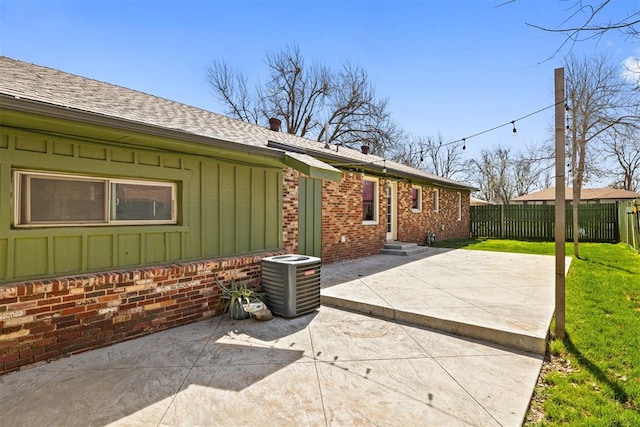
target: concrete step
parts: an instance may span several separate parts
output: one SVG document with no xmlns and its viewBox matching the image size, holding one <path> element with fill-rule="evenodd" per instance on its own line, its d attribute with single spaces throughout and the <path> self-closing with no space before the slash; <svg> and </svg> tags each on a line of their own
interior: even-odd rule
<svg viewBox="0 0 640 427">
<path fill-rule="evenodd" d="M 544 356 L 546 348 L 546 338 L 493 328 L 489 326 L 476 324 L 453 319 L 448 319 L 444 316 L 440 317 L 431 316 L 410 310 L 398 310 L 391 307 L 382 306 L 344 298 L 322 295 L 320 302 L 324 305 L 361 313 L 380 318 L 427 328 L 500 345 L 514 349 L 533 353 Z"/>
<path fill-rule="evenodd" d="M 383 249 L 380 250 L 380 254 L 385 255 L 391 255 L 406 256 L 424 252 L 428 250 L 428 247 L 423 246 L 419 246 L 415 243 L 389 242 L 384 245 Z"/>
<path fill-rule="evenodd" d="M 389 242 L 385 243 L 384 248 L 387 249 L 407 249 L 416 247 L 417 245 L 416 243 L 412 243 L 393 241 L 394 242 Z"/>
</svg>

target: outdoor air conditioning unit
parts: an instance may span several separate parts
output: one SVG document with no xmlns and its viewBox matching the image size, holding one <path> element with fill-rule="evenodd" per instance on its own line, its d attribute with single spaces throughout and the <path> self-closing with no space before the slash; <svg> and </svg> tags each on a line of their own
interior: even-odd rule
<svg viewBox="0 0 640 427">
<path fill-rule="evenodd" d="M 262 258 L 262 290 L 265 294 L 265 301 L 270 310 L 275 314 L 285 317 L 294 317 L 308 313 L 320 307 L 320 281 L 321 259 L 316 257 L 292 254 Z"/>
</svg>

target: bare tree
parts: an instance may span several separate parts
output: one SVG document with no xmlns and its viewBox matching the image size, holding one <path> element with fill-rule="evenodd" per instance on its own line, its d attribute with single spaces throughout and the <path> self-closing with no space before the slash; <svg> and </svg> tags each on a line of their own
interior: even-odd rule
<svg viewBox="0 0 640 427">
<path fill-rule="evenodd" d="M 442 135 L 440 133 L 435 137 L 418 137 L 411 138 L 398 146 L 392 155 L 392 159 L 412 167 L 418 168 L 442 177 L 456 180 L 463 179 L 466 172 L 466 167 L 465 162 L 462 157 L 462 149 L 460 144 L 453 144 L 445 142 Z"/>
<path fill-rule="evenodd" d="M 577 42 L 593 39 L 599 39 L 606 33 L 610 31 L 620 31 L 627 37 L 640 39 L 640 8 L 637 3 L 633 7 L 629 1 L 629 11 L 620 15 L 607 14 L 615 9 L 611 7 L 611 0 L 588 1 L 582 0 L 575 0 L 567 10 L 568 14 L 560 25 L 553 27 L 530 23 L 526 24 L 547 32 L 564 34 L 565 40 L 552 56 L 558 53 L 567 45 L 573 46 Z M 502 4 L 515 2 L 511 0 Z"/>
<path fill-rule="evenodd" d="M 506 204 L 515 196 L 515 186 L 512 173 L 513 162 L 511 158 L 511 149 L 498 146 L 491 150 L 482 150 L 481 154 L 479 159 L 472 159 L 468 162 L 472 168 L 475 176 L 475 183 L 479 189 L 477 193 L 481 199 L 491 202 Z"/>
<path fill-rule="evenodd" d="M 545 142 L 540 144 L 533 144 L 526 148 L 524 152 L 517 155 L 514 161 L 515 164 L 513 170 L 516 196 L 520 196 L 541 188 L 549 188 L 551 185 L 551 171 L 553 167 L 554 155 L 553 147 Z"/>
<path fill-rule="evenodd" d="M 423 137 L 415 138 L 412 137 L 405 140 L 401 143 L 397 144 L 393 152 L 389 153 L 389 158 L 392 160 L 414 168 L 420 168 L 424 158 L 424 150 L 422 145 Z"/>
<path fill-rule="evenodd" d="M 600 162 L 588 161 L 595 151 L 593 146 L 610 130 L 623 128 L 636 125 L 638 118 L 636 113 L 639 97 L 632 94 L 632 85 L 623 78 L 619 68 L 611 65 L 606 57 L 588 59 L 571 56 L 565 60 L 566 96 L 570 112 L 571 122 L 567 133 L 569 148 L 573 188 L 573 227 L 575 256 L 579 256 L 578 247 L 579 234 L 578 207 L 582 185 L 589 171 L 596 172 L 595 166 Z"/>
<path fill-rule="evenodd" d="M 388 107 L 388 99 L 380 99 L 376 97 L 375 88 L 369 79 L 366 71 L 347 62 L 339 72 L 333 75 L 333 85 L 329 97 L 328 110 L 330 114 L 327 121 L 330 131 L 329 141 L 338 141 L 342 144 L 349 146 L 361 144 L 370 146 L 374 153 L 383 155 L 390 151 L 403 136 L 403 132 L 392 119 Z M 318 140 L 323 140 L 322 133 L 318 136 Z"/>
<path fill-rule="evenodd" d="M 212 91 L 227 107 L 226 113 L 238 119 L 258 124 L 267 122 L 270 117 L 276 117 L 282 120 L 286 132 L 308 138 L 347 146 L 368 145 L 374 153 L 383 154 L 392 149 L 397 140 L 403 136 L 403 132 L 392 119 L 388 107 L 388 99 L 377 97 L 375 88 L 364 69 L 346 63 L 337 73 L 318 63 L 307 64 L 298 47 L 294 45 L 275 53 L 267 54 L 268 79 L 264 85 L 257 84 L 253 92 L 249 90 L 246 76 L 228 67 L 224 61 L 215 61 L 207 70 L 206 77 Z"/>
<path fill-rule="evenodd" d="M 216 61 L 206 69 L 206 77 L 213 93 L 222 103 L 226 105 L 226 109 L 224 113 L 231 116 L 247 122 L 257 124 L 262 115 L 258 108 L 259 104 L 257 95 L 248 89 L 247 77 L 239 71 L 231 69 L 224 61 Z"/>
<path fill-rule="evenodd" d="M 465 171 L 465 165 L 462 159 L 462 154 L 463 148 L 458 144 L 451 144 L 445 143 L 441 134 L 438 134 L 436 138 L 427 138 L 423 145 L 424 155 L 421 159 L 423 162 L 423 168 L 428 171 L 436 175 L 451 179 L 458 179 Z"/>
<path fill-rule="evenodd" d="M 613 131 L 610 136 L 603 144 L 602 152 L 606 159 L 613 159 L 616 168 L 610 171 L 610 176 L 614 177 L 613 187 L 636 192 L 640 190 L 640 129 L 627 129 L 623 132 Z"/>
<path fill-rule="evenodd" d="M 522 152 L 515 152 L 509 147 L 497 146 L 489 150 L 482 150 L 479 159 L 472 159 L 468 161 L 468 168 L 470 172 L 470 179 L 480 190 L 475 194 L 480 198 L 487 201 L 504 204 L 509 204 L 512 198 L 523 195 L 540 188 L 548 188 L 551 183 L 551 174 L 553 155 L 549 146 L 545 144 L 533 145 Z"/>
<path fill-rule="evenodd" d="M 263 119 L 274 117 L 283 118 L 286 128 L 286 132 L 304 137 L 312 130 L 322 128 L 322 125 L 315 116 L 322 108 L 331 89 L 331 76 L 327 68 L 315 63 L 307 67 L 298 47 L 294 47 L 275 53 L 267 54 L 266 59 L 270 78 L 265 87 L 265 95 L 259 95 L 264 113 Z"/>
</svg>

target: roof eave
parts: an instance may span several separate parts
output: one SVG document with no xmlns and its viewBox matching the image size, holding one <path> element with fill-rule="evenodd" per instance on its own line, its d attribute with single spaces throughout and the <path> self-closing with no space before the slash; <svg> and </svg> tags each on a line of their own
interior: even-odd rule
<svg viewBox="0 0 640 427">
<path fill-rule="evenodd" d="M 359 165 L 354 163 L 355 166 L 376 171 L 377 174 L 383 175 L 385 174 L 384 170 L 386 167 L 386 174 L 394 177 L 429 182 L 443 188 L 447 188 L 466 191 L 478 191 L 478 189 L 472 186 L 461 184 L 457 185 L 446 180 L 441 180 L 437 178 L 430 178 L 419 174 L 415 174 L 393 168 L 392 166 L 376 163 L 367 163 Z M 339 164 L 344 162 L 347 158 L 330 152 L 318 150 L 306 149 L 305 152 L 310 155 L 320 158 L 325 159 L 329 162 L 337 162 L 338 164 L 333 166 L 342 168 L 346 167 Z"/>
<path fill-rule="evenodd" d="M 48 103 L 18 97 L 0 93 L 0 108 L 5 108 L 10 110 L 47 116 L 59 119 L 82 122 L 88 124 L 113 128 L 124 131 L 145 134 L 153 136 L 173 139 L 200 144 L 223 149 L 236 150 L 240 149 L 245 152 L 283 159 L 285 155 L 285 151 L 265 147 L 257 146 L 222 140 L 179 130 L 137 122 L 116 117 L 70 108 Z"/>
</svg>

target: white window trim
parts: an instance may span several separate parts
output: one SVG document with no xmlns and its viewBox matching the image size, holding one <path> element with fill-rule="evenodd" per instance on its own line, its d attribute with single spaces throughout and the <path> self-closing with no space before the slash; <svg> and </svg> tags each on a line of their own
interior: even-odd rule
<svg viewBox="0 0 640 427">
<path fill-rule="evenodd" d="M 413 206 L 413 189 L 414 189 L 418 190 L 417 195 L 418 193 L 418 207 L 414 209 L 412 205 L 412 211 L 416 213 L 422 212 L 422 187 L 418 185 L 412 185 L 411 190 L 412 188 L 411 201 Z"/>
<path fill-rule="evenodd" d="M 462 219 L 462 196 L 460 192 L 457 192 L 457 221 L 461 221 Z"/>
<path fill-rule="evenodd" d="M 109 178 L 84 175 L 63 174 L 52 172 L 48 172 L 25 170 L 15 170 L 13 173 L 13 209 L 14 217 L 13 222 L 15 227 L 20 228 L 53 227 L 107 226 L 134 225 L 173 225 L 177 224 L 177 184 L 173 182 L 130 179 Z M 74 222 L 40 222 L 34 223 L 30 222 L 24 223 L 20 223 L 21 214 L 22 176 L 29 176 L 50 177 L 56 179 L 65 179 L 79 181 L 103 182 L 105 186 L 105 205 L 104 220 L 98 221 Z M 112 198 L 112 184 L 128 184 L 167 187 L 171 188 L 171 218 L 160 220 L 111 220 Z M 28 195 L 29 188 L 25 189 Z"/>
<path fill-rule="evenodd" d="M 363 220 L 362 223 L 364 225 L 379 225 L 379 197 L 380 199 L 379 190 L 379 178 L 366 176 L 362 178 L 362 181 L 369 181 L 374 182 L 373 209 L 373 214 L 374 220 Z"/>
<path fill-rule="evenodd" d="M 440 193 L 438 188 L 434 188 L 433 191 L 434 191 L 433 196 L 433 208 L 434 212 L 439 212 L 439 203 Z"/>
</svg>

